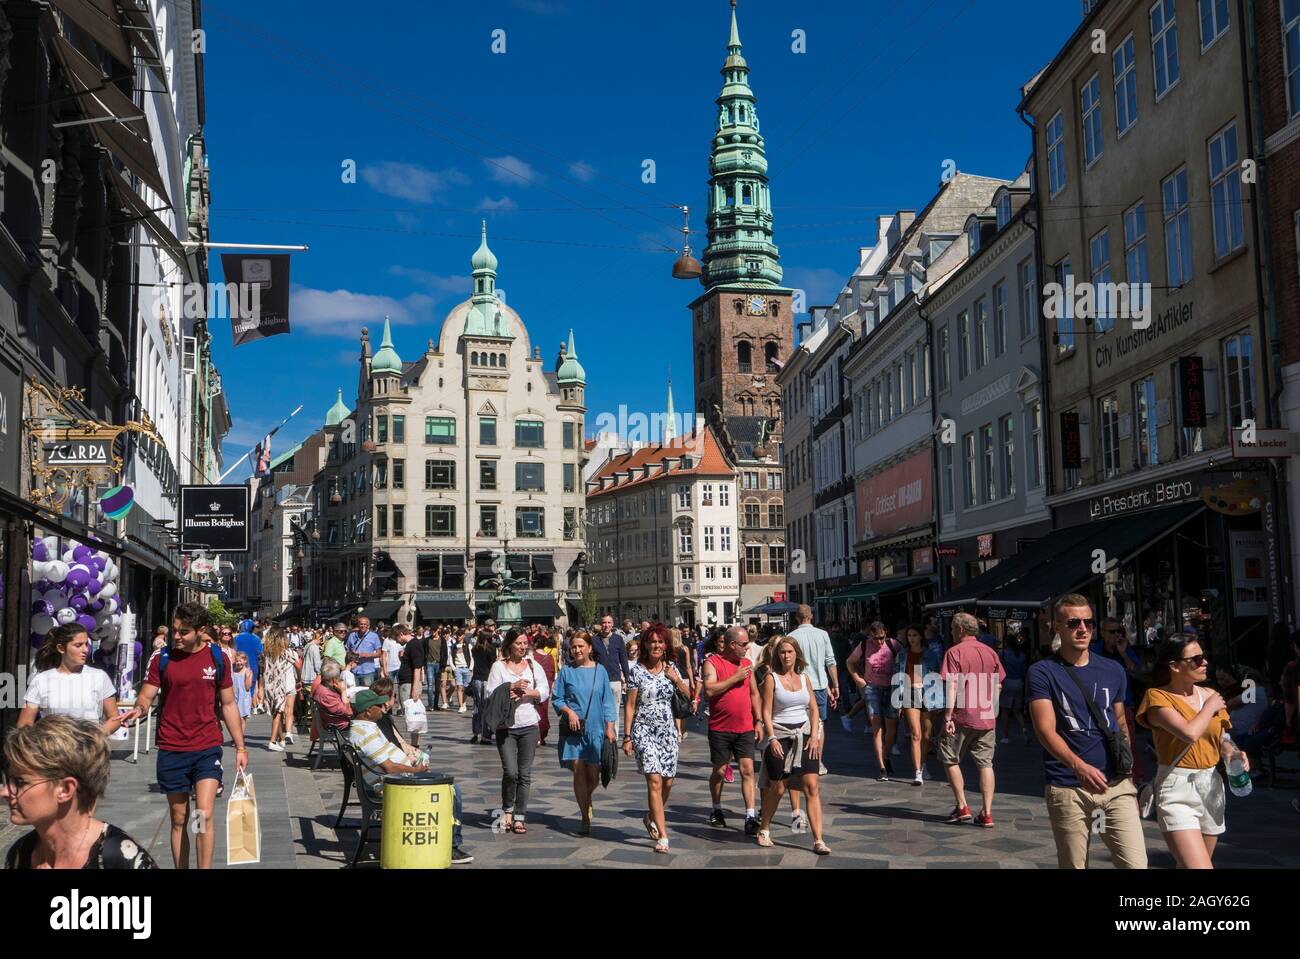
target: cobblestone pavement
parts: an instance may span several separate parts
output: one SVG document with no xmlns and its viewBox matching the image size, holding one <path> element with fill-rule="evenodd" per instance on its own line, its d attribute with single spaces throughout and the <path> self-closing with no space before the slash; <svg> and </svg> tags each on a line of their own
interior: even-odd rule
<svg viewBox="0 0 1300 959">
<path fill-rule="evenodd" d="M 868 740 L 859 724 L 850 735 L 833 719 L 829 727 L 828 774 L 823 780 L 824 835 L 834 854 L 823 858 L 810 853 L 811 836 L 789 830 L 789 803 L 784 803 L 772 830 L 776 848 L 763 849 L 743 833 L 743 806 L 739 783 L 723 787 L 729 829 L 709 828 L 707 745 L 701 722 L 690 724 L 667 817 L 673 852 L 668 856 L 654 854 L 640 821 L 645 809 L 645 788 L 632 760 L 623 759 L 618 779 L 596 793 L 593 835 L 582 839 L 573 834 L 579 821 L 569 772 L 560 768 L 553 743 L 538 751 L 526 835 L 501 835 L 491 831 L 492 810 L 500 805 L 500 766 L 495 748 L 469 744 L 470 716 L 452 711 L 429 712 L 430 731 L 421 741 L 433 756 L 433 768 L 453 774 L 464 795 L 464 845 L 476 858 L 468 868 L 588 866 L 605 867 L 988 868 L 1055 868 L 1055 853 L 1043 799 L 1039 748 L 1014 733 L 1010 743 L 998 746 L 994 830 L 942 822 L 953 805 L 951 792 L 942 780 L 912 786 L 910 755 L 904 741 L 893 782 L 877 782 Z M 357 843 L 359 806 L 351 805 L 337 834 L 333 827 L 342 796 L 342 775 L 332 754 L 317 771 L 310 768 L 305 734 L 284 755 L 265 750 L 270 720 L 259 715 L 249 720 L 248 735 L 262 827 L 263 859 L 256 868 L 339 868 L 350 859 Z M 1289 806 L 1296 789 L 1258 787 L 1246 800 L 1229 796 L 1228 830 L 1214 857 L 1218 867 L 1300 867 L 1300 816 Z M 141 754 L 134 765 L 120 747 L 115 750 L 109 792 L 97 811 L 151 848 L 160 865 L 171 867 L 164 801 L 154 781 L 155 753 Z M 1173 863 L 1154 823 L 1145 823 L 1151 868 L 1171 868 Z M 218 801 L 214 866 L 225 867 L 224 801 Z M 1093 866 L 1110 869 L 1109 855 L 1099 840 L 1094 843 Z M 377 862 L 379 829 L 373 827 L 363 863 Z M 0 831 L 1 850 L 25 830 L 13 826 Z M 967 771 L 968 802 L 977 805 L 973 768 Z M 233 749 L 226 748 L 226 769 L 233 770 Z M 928 760 L 931 775 L 941 774 L 936 759 Z M 1295 771 L 1282 780 L 1297 786 Z"/>
</svg>

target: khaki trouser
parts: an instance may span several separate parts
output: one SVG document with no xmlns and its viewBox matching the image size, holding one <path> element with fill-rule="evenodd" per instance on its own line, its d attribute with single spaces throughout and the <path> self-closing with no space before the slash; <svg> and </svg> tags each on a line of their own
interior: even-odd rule
<svg viewBox="0 0 1300 959">
<path fill-rule="evenodd" d="M 1147 869 L 1147 854 L 1137 802 L 1137 788 L 1131 779 L 1125 779 L 1100 795 L 1094 794 L 1082 787 L 1046 786 L 1046 799 L 1050 821 L 1057 850 L 1059 868 L 1087 869 L 1090 840 L 1095 833 L 1101 837 L 1118 868 Z"/>
</svg>

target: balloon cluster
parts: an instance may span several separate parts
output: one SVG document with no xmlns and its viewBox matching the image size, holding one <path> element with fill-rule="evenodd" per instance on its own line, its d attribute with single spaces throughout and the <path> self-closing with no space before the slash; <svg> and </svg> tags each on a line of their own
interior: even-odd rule
<svg viewBox="0 0 1300 959">
<path fill-rule="evenodd" d="M 48 536 L 32 541 L 31 578 L 33 593 L 30 630 L 32 646 L 38 646 L 54 626 L 78 623 L 99 643 L 101 649 L 111 650 L 118 642 L 118 628 L 122 622 L 121 603 L 118 594 L 119 567 L 107 553 L 83 544 L 70 545 L 60 554 L 58 537 Z"/>
</svg>

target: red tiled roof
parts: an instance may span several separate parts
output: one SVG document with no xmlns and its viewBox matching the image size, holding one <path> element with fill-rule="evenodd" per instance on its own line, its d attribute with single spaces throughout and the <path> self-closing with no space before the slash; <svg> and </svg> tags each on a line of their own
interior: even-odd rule
<svg viewBox="0 0 1300 959">
<path fill-rule="evenodd" d="M 667 472 L 659 471 L 632 480 L 625 476 L 618 477 L 614 485 L 602 489 L 598 486 L 586 494 L 589 498 L 662 479 L 688 475 L 707 475 L 730 476 L 734 473 L 710 427 L 706 426 L 703 431 L 677 438 L 668 444 L 647 446 L 612 458 L 589 480 L 599 485 L 603 477 L 616 477 L 638 467 L 658 467 L 665 458 L 681 458 L 685 454 L 694 457 L 694 463 L 689 469 L 675 468 Z"/>
</svg>

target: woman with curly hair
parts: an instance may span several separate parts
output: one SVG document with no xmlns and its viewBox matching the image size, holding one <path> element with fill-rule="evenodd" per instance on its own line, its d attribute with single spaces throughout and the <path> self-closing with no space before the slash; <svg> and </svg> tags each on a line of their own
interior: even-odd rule
<svg viewBox="0 0 1300 959">
<path fill-rule="evenodd" d="M 265 699 L 273 715 L 271 733 L 267 748 L 272 751 L 284 752 L 284 740 L 291 744 L 294 740 L 291 729 L 293 701 L 297 683 L 297 659 L 289 644 L 287 632 L 283 628 L 275 627 L 268 630 L 264 644 L 265 674 L 263 684 Z"/>
<path fill-rule="evenodd" d="M 642 821 L 659 854 L 670 852 L 664 812 L 677 770 L 679 743 L 672 705 L 675 691 L 690 699 L 691 687 L 678 671 L 671 633 L 663 623 L 654 623 L 639 636 L 639 659 L 630 666 L 628 692 L 625 708 L 625 726 L 630 732 L 623 736 L 623 752 L 630 756 L 635 751 L 639 771 L 647 778 L 648 810 Z"/>
</svg>

